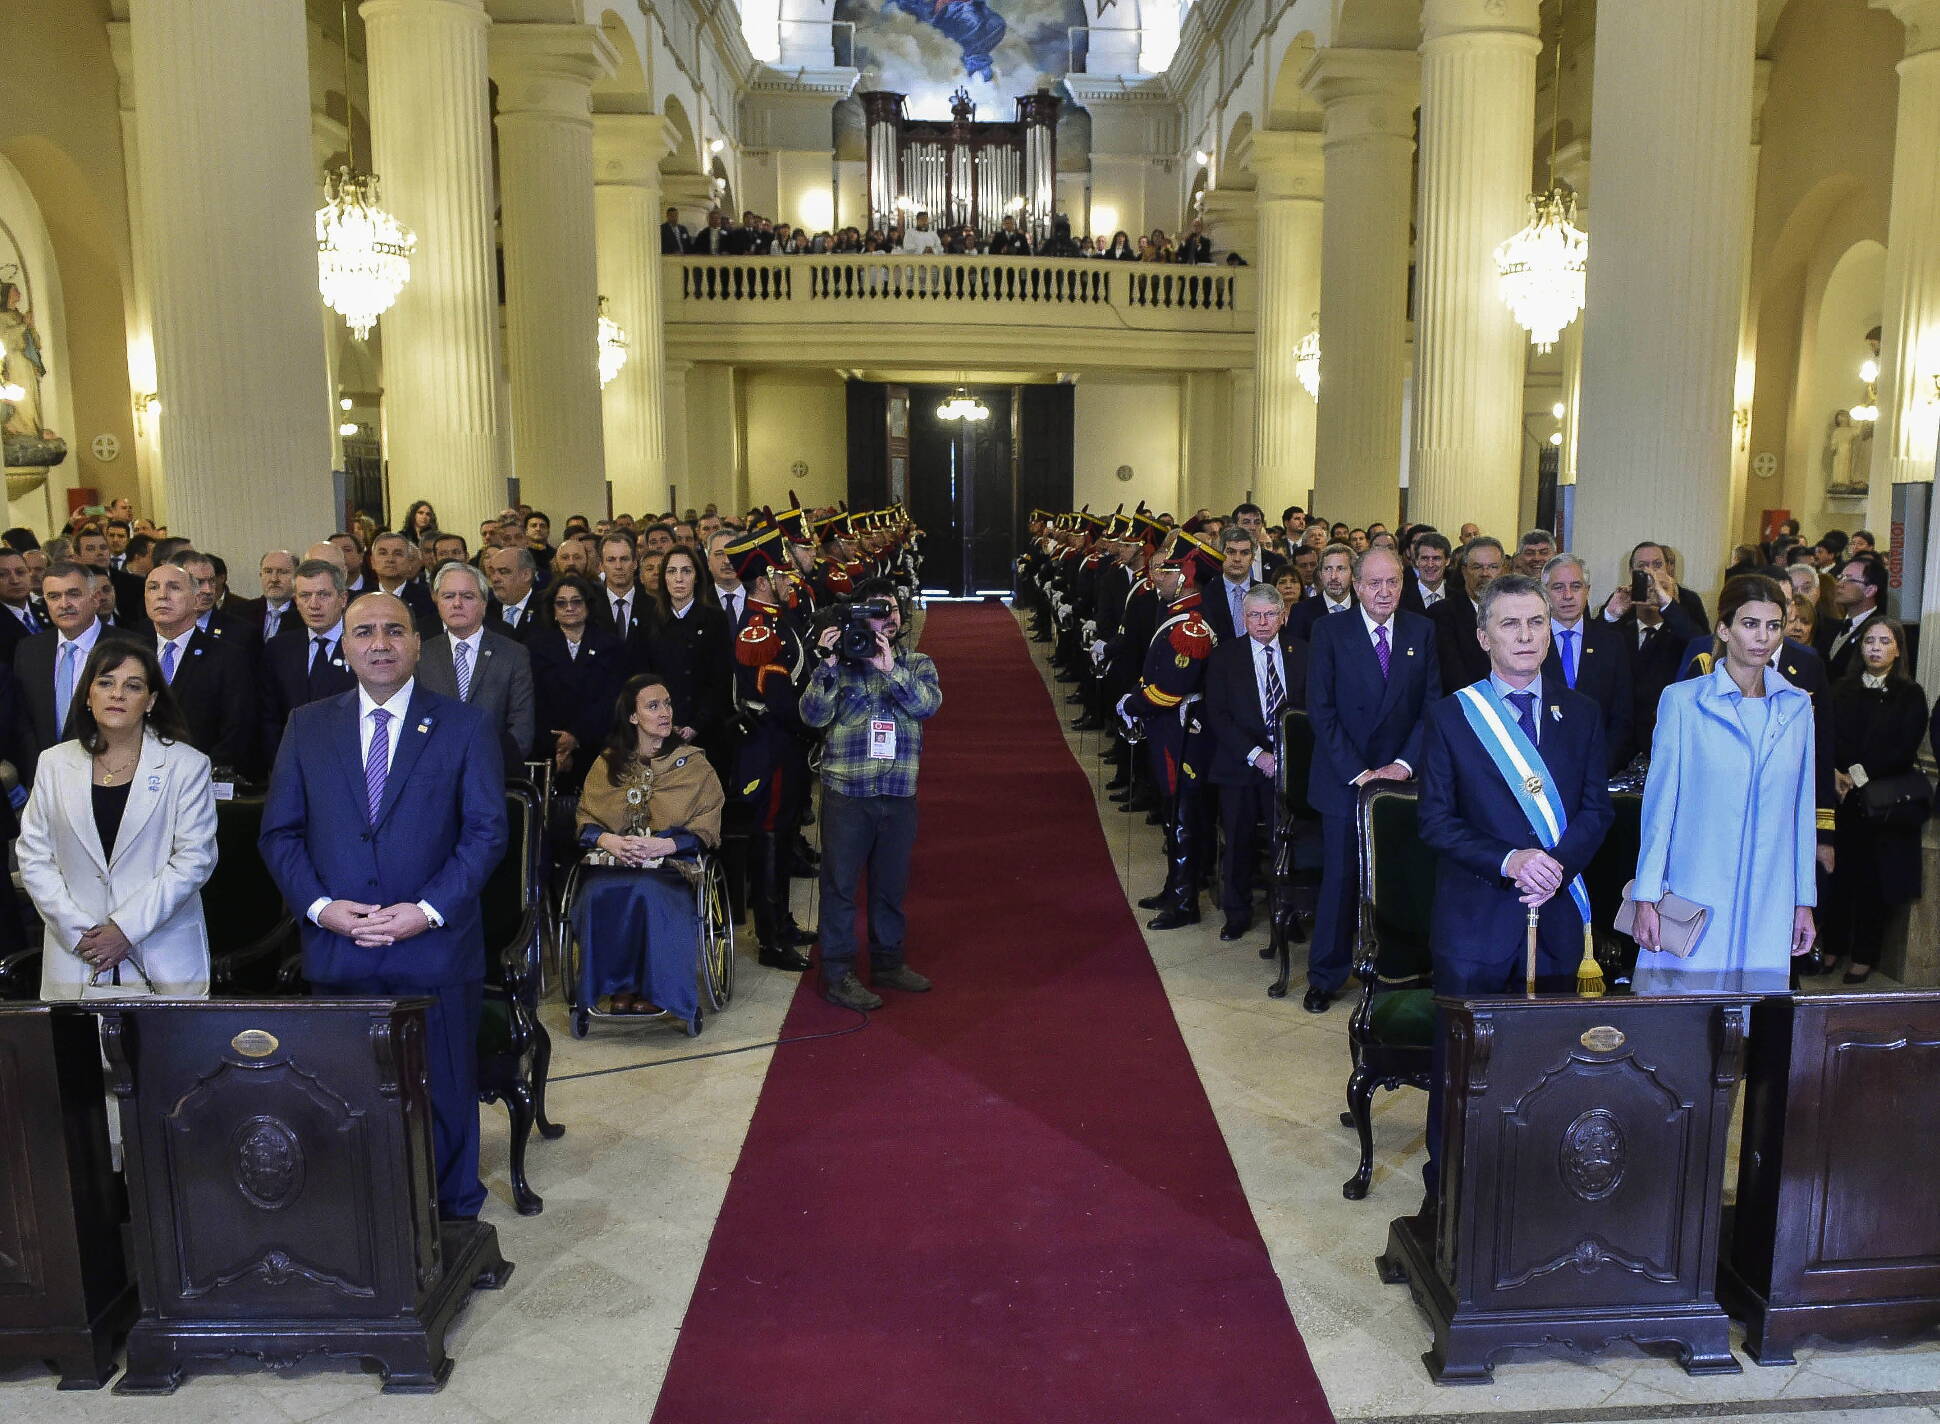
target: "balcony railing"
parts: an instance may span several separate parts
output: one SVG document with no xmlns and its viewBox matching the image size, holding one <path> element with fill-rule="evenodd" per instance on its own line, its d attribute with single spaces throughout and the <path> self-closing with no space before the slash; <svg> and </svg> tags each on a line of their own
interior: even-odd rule
<svg viewBox="0 0 1940 1424">
<path fill-rule="evenodd" d="M 1254 324 L 1253 275 L 1249 269 L 1135 264 L 1108 261 L 964 256 L 924 257 L 866 254 L 837 256 L 665 257 L 669 323 L 947 323 L 982 326 L 1039 325 L 1132 332 L 1251 332 Z"/>
</svg>

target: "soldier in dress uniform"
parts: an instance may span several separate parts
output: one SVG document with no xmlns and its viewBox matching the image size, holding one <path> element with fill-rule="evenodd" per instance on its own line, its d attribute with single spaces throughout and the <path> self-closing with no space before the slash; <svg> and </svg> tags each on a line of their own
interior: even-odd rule
<svg viewBox="0 0 1940 1424">
<path fill-rule="evenodd" d="M 800 719 L 798 701 L 812 669 L 803 630 L 782 609 L 776 583 L 785 580 L 786 541 L 780 528 L 770 523 L 725 546 L 723 551 L 749 592 L 747 617 L 735 641 L 736 708 L 745 729 L 727 783 L 729 802 L 746 808 L 750 824 L 749 898 L 762 965 L 798 973 L 810 966 L 801 948 L 813 942 L 813 932 L 795 925 L 789 905 L 791 849 L 806 809 L 811 783 L 808 754 L 816 735 Z"/>
<path fill-rule="evenodd" d="M 1175 534 L 1172 554 L 1161 565 L 1156 577 L 1157 595 L 1167 603 L 1148 649 L 1139 686 L 1118 702 L 1119 717 L 1143 730 L 1153 774 L 1163 803 L 1167 879 L 1160 893 L 1139 903 L 1160 912 L 1146 924 L 1152 929 L 1171 929 L 1199 921 L 1199 889 L 1210 850 L 1210 816 L 1202 781 L 1210 750 L 1210 739 L 1197 707 L 1215 637 L 1200 612 L 1200 580 L 1218 573 L 1221 558 L 1203 541 L 1181 529 Z"/>
</svg>

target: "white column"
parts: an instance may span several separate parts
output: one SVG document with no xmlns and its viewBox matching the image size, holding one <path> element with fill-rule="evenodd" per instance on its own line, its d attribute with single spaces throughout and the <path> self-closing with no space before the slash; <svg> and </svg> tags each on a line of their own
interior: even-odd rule
<svg viewBox="0 0 1940 1424">
<path fill-rule="evenodd" d="M 1360 525 L 1397 520 L 1404 422 L 1403 397 L 1408 377 L 1408 280 L 1415 107 L 1420 61 L 1409 52 L 1327 48 L 1317 51 L 1301 82 L 1324 107 L 1323 149 L 1327 195 L 1323 223 L 1320 316 L 1322 381 L 1317 415 L 1314 504 L 1328 517 Z"/>
<path fill-rule="evenodd" d="M 592 84 L 614 62 L 611 41 L 592 25 L 496 24 L 490 34 L 491 75 L 497 84 L 501 231 L 504 249 L 507 362 L 511 383 L 513 466 L 524 500 L 555 513 L 592 512 L 603 503 L 605 474 L 596 338 L 598 297 L 594 204 Z"/>
<path fill-rule="evenodd" d="M 1940 176 L 1933 151 L 1940 134 L 1940 0 L 1884 0 L 1906 27 L 1906 54 L 1898 65 L 1898 102 L 1889 217 L 1878 400 L 1880 415 L 1875 428 L 1868 513 L 1870 527 L 1883 532 L 1891 515 L 1892 484 L 1933 480 L 1940 406 L 1936 406 L 1935 377 L 1940 374 Z M 1928 585 L 1935 584 L 1930 555 Z"/>
<path fill-rule="evenodd" d="M 130 392 L 133 399 L 156 390 L 151 284 L 147 270 L 148 255 L 141 189 L 140 138 L 134 87 L 131 26 L 126 20 L 109 22 L 107 29 L 110 51 L 117 74 L 121 141 L 131 243 L 131 284 L 128 296 L 126 327 Z M 162 477 L 158 420 L 142 415 L 135 422 L 135 438 L 128 452 L 135 490 L 110 483 L 103 495 L 130 494 L 139 513 L 160 521 L 166 505 L 166 489 Z"/>
<path fill-rule="evenodd" d="M 1237 253 L 1250 264 L 1258 255 L 1257 196 L 1255 191 L 1228 187 L 1210 189 L 1204 196 L 1201 213 L 1207 230 L 1222 261 L 1226 253 Z M 1109 242 L 1108 232 L 1101 240 Z"/>
<path fill-rule="evenodd" d="M 392 497 L 401 506 L 419 498 L 432 500 L 442 525 L 471 537 L 482 519 L 496 514 L 506 498 L 499 470 L 498 328 L 486 56 L 488 21 L 481 0 L 363 0 L 374 164 L 385 204 L 418 238 L 411 279 L 381 323 L 384 363 L 384 428 Z"/>
<path fill-rule="evenodd" d="M 595 210 L 599 290 L 608 300 L 611 317 L 624 328 L 629 344 L 627 364 L 604 389 L 602 406 L 606 477 L 612 484 L 616 510 L 636 511 L 666 485 L 663 398 L 665 351 L 661 296 L 661 261 L 658 231 L 662 220 L 658 162 L 666 150 L 665 120 L 653 115 L 596 114 L 594 118 Z"/>
<path fill-rule="evenodd" d="M 663 392 L 664 427 L 663 434 L 666 459 L 661 483 L 645 497 L 646 508 L 657 511 L 667 502 L 667 484 L 685 482 L 690 465 L 687 405 L 688 375 L 694 364 L 685 360 L 666 359 Z"/>
<path fill-rule="evenodd" d="M 1599 13 L 1594 105 L 1596 220 L 1591 237 L 1583 348 L 1575 543 L 1600 587 L 1619 575 L 1629 546 L 1646 538 L 1669 542 L 1680 554 L 1681 581 L 1705 593 L 1713 590 L 1728 550 L 1735 372 L 1741 321 L 1743 252 L 1750 233 L 1750 190 L 1744 173 L 1751 136 L 1756 0 L 1717 0 L 1695 7 L 1682 0 L 1632 0 Z"/>
<path fill-rule="evenodd" d="M 1323 165 L 1319 133 L 1260 131 L 1253 135 L 1251 165 L 1256 177 L 1258 304 L 1256 324 L 1255 501 L 1275 514 L 1288 503 L 1302 503 L 1314 482 L 1314 402 L 1295 375 L 1295 347 L 1317 320 L 1321 283 Z"/>
<path fill-rule="evenodd" d="M 1508 541 L 1517 531 L 1526 337 L 1498 296 L 1493 248 L 1525 224 L 1532 169 L 1535 61 L 1540 51 L 1537 0 L 1426 0 L 1423 9 L 1414 408 L 1409 515 L 1450 530 L 1469 520 Z"/>
<path fill-rule="evenodd" d="M 169 480 L 170 528 L 229 558 L 244 589 L 262 549 L 314 540 L 334 527 L 322 309 L 318 296 L 313 217 L 321 192 L 311 166 L 305 16 L 302 0 L 211 0 L 184 9 L 161 0 L 135 0 L 131 8 L 133 77 L 138 121 L 145 265 L 151 288 L 157 390 L 161 404 L 160 445 Z"/>
</svg>

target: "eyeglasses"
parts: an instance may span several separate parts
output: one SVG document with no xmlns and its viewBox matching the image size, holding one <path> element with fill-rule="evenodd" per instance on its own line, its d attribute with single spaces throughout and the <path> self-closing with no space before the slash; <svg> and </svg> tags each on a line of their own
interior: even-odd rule
<svg viewBox="0 0 1940 1424">
<path fill-rule="evenodd" d="M 556 610 L 584 609 L 587 605 L 583 599 L 575 595 L 571 597 L 561 597 L 555 600 L 554 605 Z"/>
</svg>

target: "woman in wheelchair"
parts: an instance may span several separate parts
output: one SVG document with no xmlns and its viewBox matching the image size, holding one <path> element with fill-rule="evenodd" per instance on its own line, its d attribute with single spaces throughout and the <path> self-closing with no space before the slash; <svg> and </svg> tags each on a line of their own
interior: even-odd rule
<svg viewBox="0 0 1940 1424">
<path fill-rule="evenodd" d="M 675 737 L 673 699 L 662 677 L 645 672 L 629 678 L 617 700 L 612 728 L 586 779 L 577 810 L 576 829 L 580 850 L 590 856 L 571 915 L 581 950 L 580 1004 L 589 1005 L 609 995 L 614 1013 L 667 1014 L 698 1026 L 697 962 L 699 940 L 693 884 L 701 873 L 697 854 L 718 846 L 725 792 L 703 752 Z"/>
</svg>

